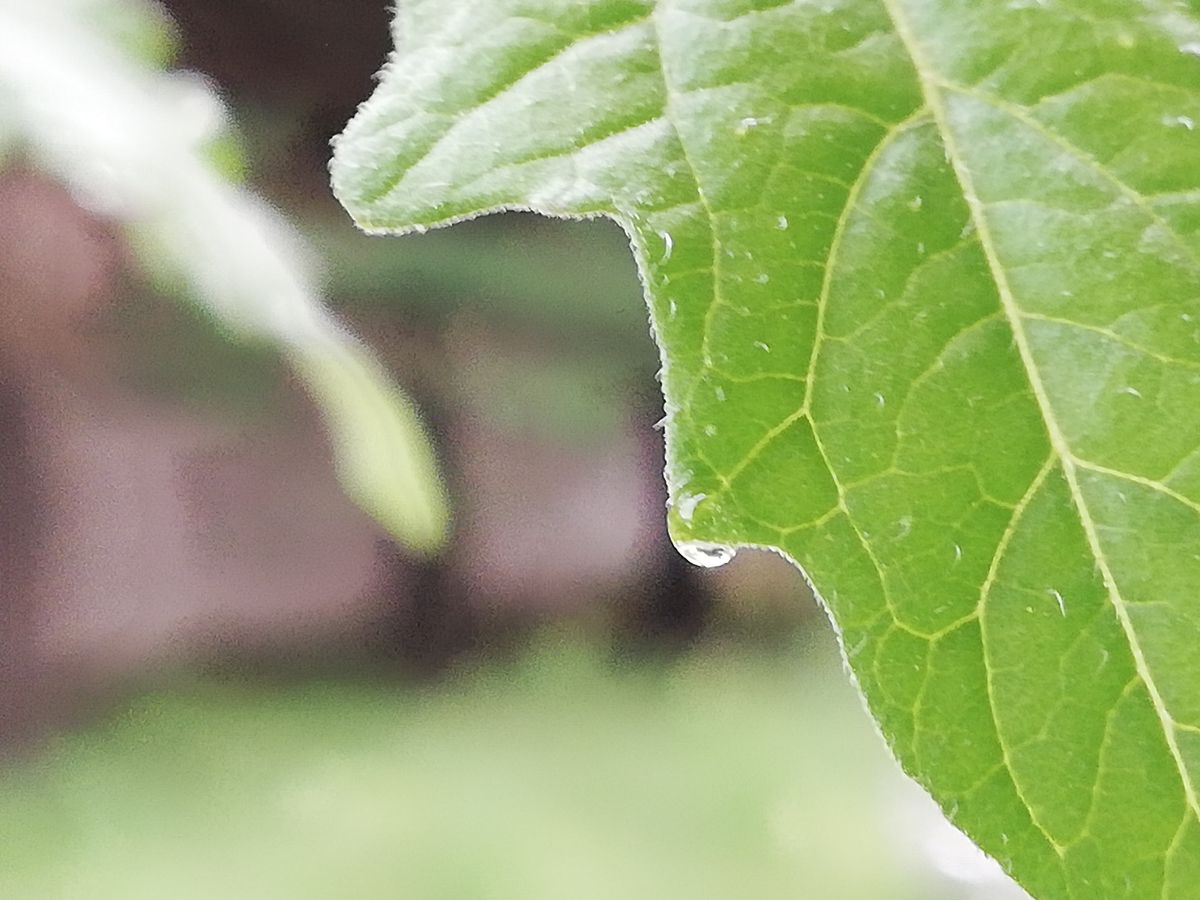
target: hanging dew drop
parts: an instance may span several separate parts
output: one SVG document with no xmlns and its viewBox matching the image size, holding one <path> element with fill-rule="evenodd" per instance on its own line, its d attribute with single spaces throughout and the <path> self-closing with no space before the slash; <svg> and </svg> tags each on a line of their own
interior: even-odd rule
<svg viewBox="0 0 1200 900">
<path fill-rule="evenodd" d="M 686 560 L 695 565 L 704 568 L 716 568 L 725 565 L 735 557 L 736 551 L 732 548 L 722 545 L 696 541 L 684 541 L 676 543 L 677 549 Z"/>
</svg>

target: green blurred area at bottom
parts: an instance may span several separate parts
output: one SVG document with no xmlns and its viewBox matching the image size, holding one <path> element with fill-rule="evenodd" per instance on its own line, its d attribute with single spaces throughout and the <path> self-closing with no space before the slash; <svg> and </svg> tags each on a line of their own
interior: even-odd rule
<svg viewBox="0 0 1200 900">
<path fill-rule="evenodd" d="M 0 775 L 0 896 L 16 898 L 290 898 L 513 898 L 889 898 L 952 897 L 896 844 L 897 815 L 890 805 L 899 779 L 829 646 L 705 648 L 671 663 L 621 660 L 575 639 L 549 635 L 522 657 L 418 688 L 364 677 L 274 684 L 210 679 L 182 683 L 127 703 L 104 724 L 60 739 L 40 756 Z"/>
</svg>

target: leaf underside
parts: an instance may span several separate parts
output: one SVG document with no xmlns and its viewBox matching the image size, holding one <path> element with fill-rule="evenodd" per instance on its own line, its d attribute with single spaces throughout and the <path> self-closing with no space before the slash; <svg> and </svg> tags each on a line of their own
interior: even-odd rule
<svg viewBox="0 0 1200 900">
<path fill-rule="evenodd" d="M 334 190 L 365 229 L 409 231 L 504 207 L 616 219 L 631 237 L 663 357 L 671 533 L 676 541 L 775 547 L 802 565 L 830 610 L 855 677 L 896 756 L 957 823 L 1037 897 L 1200 898 L 1200 498 L 1200 132 L 1200 18 L 1194 6 L 1162 0 L 811 0 L 402 0 L 395 28 L 397 50 L 378 89 L 336 145 Z"/>
</svg>

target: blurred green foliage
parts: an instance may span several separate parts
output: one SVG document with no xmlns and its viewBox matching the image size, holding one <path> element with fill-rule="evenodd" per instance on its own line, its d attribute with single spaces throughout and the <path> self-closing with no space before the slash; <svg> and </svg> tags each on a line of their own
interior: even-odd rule
<svg viewBox="0 0 1200 900">
<path fill-rule="evenodd" d="M 899 779 L 839 668 L 832 646 L 781 648 L 762 655 L 709 648 L 674 663 L 624 664 L 571 638 L 549 636 L 527 656 L 414 691 L 369 676 L 276 686 L 208 679 L 143 696 L 104 725 L 63 740 L 36 765 L 10 770 L 0 781 L 0 896 L 28 898 L 255 898 L 510 898 L 514 900 L 614 898 L 918 898 L 951 897 L 921 879 L 921 861 L 903 858 L 885 808 Z"/>
<path fill-rule="evenodd" d="M 293 369 L 323 413 L 334 452 L 336 469 L 347 493 L 405 547 L 430 553 L 443 547 L 449 528 L 449 509 L 432 446 L 412 404 L 371 352 L 325 310 L 308 276 L 311 256 L 288 222 L 260 197 L 238 186 L 245 173 L 240 139 L 231 132 L 222 100 L 202 79 L 163 72 L 159 67 L 172 57 L 176 33 L 159 6 L 141 0 L 59 0 L 38 4 L 0 0 L 0 169 L 13 158 L 69 188 L 81 204 L 124 234 L 144 277 L 159 293 L 196 304 L 231 341 L 271 348 Z"/>
</svg>

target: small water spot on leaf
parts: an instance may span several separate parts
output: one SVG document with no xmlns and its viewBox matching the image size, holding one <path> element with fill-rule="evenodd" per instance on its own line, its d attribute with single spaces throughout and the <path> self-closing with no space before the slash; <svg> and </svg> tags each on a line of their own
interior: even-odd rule
<svg viewBox="0 0 1200 900">
<path fill-rule="evenodd" d="M 962 548 L 958 543 L 954 543 L 954 560 L 956 563 L 960 561 L 962 557 Z"/>
<path fill-rule="evenodd" d="M 707 495 L 703 493 L 681 496 L 676 503 L 677 510 L 681 518 L 686 522 L 691 522 L 697 508 L 702 501 L 706 499 Z"/>
<path fill-rule="evenodd" d="M 660 231 L 659 236 L 662 240 L 664 245 L 664 249 L 659 261 L 659 265 L 666 264 L 670 259 L 673 252 L 673 236 L 668 232 L 664 231 Z"/>
<path fill-rule="evenodd" d="M 1061 615 L 1065 617 L 1066 615 L 1065 601 L 1062 594 L 1058 590 L 1051 588 L 1047 591 L 1055 600 L 1059 608 Z"/>
<path fill-rule="evenodd" d="M 760 118 L 751 116 L 741 119 L 735 131 L 738 136 L 745 136 L 750 130 L 763 124 L 769 124 L 773 117 L 766 117 Z"/>
<path fill-rule="evenodd" d="M 1193 131 L 1196 125 L 1195 121 L 1192 117 L 1185 115 L 1178 115 L 1174 116 L 1166 116 L 1162 119 L 1162 123 L 1169 127 L 1184 127 L 1189 131 Z"/>
<path fill-rule="evenodd" d="M 916 212 L 922 208 L 923 203 L 923 199 L 920 195 L 916 195 L 907 205 L 911 211 Z"/>
<path fill-rule="evenodd" d="M 926 251 L 926 246 L 924 242 L 918 242 L 916 249 L 918 254 L 919 255 L 924 255 Z"/>
<path fill-rule="evenodd" d="M 695 565 L 705 568 L 715 568 L 725 565 L 735 557 L 736 551 L 732 548 L 727 546 L 696 541 L 683 541 L 676 544 L 677 549 L 685 559 Z"/>
<path fill-rule="evenodd" d="M 886 399 L 884 395 L 879 392 L 874 392 L 874 397 L 879 408 L 883 408 L 886 404 Z"/>
<path fill-rule="evenodd" d="M 765 284 L 769 283 L 770 279 L 767 273 L 763 272 L 754 277 L 754 282 L 758 284 Z"/>
<path fill-rule="evenodd" d="M 1143 395 L 1135 387 L 1131 386 L 1125 386 L 1121 392 L 1127 394 L 1136 398 L 1141 399 Z"/>
<path fill-rule="evenodd" d="M 705 426 L 704 431 L 705 435 L 711 437 L 717 435 L 718 431 L 717 426 L 713 424 L 709 424 Z"/>
<path fill-rule="evenodd" d="M 1195 41 L 1185 43 L 1179 46 L 1179 51 L 1184 54 L 1200 57 L 1200 42 Z"/>
<path fill-rule="evenodd" d="M 670 299 L 668 303 L 668 312 L 669 318 L 674 318 L 677 312 L 677 304 L 674 299 Z"/>
<path fill-rule="evenodd" d="M 755 341 L 754 346 L 764 352 L 770 352 L 770 346 L 764 342 L 760 341 Z"/>
<path fill-rule="evenodd" d="M 787 216 L 783 215 L 779 215 L 776 221 L 776 226 L 778 230 L 787 230 L 789 226 L 789 222 Z"/>
</svg>

